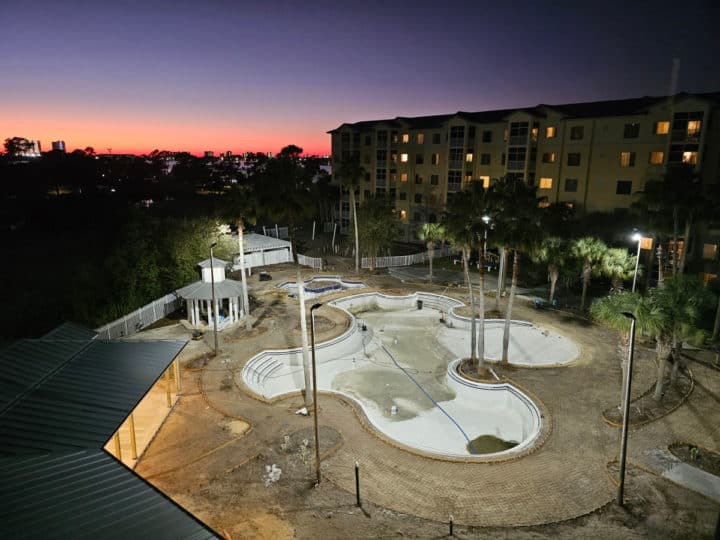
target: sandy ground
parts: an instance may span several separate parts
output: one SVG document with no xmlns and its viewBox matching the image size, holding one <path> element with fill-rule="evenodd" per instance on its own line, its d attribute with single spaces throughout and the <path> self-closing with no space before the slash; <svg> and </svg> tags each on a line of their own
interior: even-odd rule
<svg viewBox="0 0 720 540">
<path fill-rule="evenodd" d="M 182 369 L 183 396 L 135 470 L 217 531 L 231 538 L 443 538 L 450 532 L 447 520 L 423 518 L 377 505 L 363 497 L 363 508 L 357 508 L 353 489 L 341 489 L 324 477 L 320 485 L 315 487 L 314 438 L 309 420 L 293 413 L 304 404 L 300 395 L 269 405 L 253 401 L 235 382 L 232 371 L 265 346 L 293 346 L 299 342 L 295 304 L 266 285 L 252 280 L 258 302 L 256 328 L 248 333 L 240 329 L 224 334 L 229 338 L 221 342 L 222 355 L 200 370 Z M 485 527 L 454 524 L 456 538 L 712 538 L 719 508 L 717 503 L 643 470 L 631 466 L 627 476 L 625 509 L 608 502 L 595 511 L 556 523 L 524 527 Z M 333 462 L 333 456 L 344 451 L 345 436 L 363 428 L 359 422 L 349 421 L 338 429 L 321 422 L 320 433 L 322 463 Z M 463 291 L 434 286 L 406 286 L 387 276 L 362 276 L 373 287 L 408 291 L 422 289 L 461 295 Z M 569 318 L 543 313 L 543 325 L 566 335 L 584 331 Z M 640 362 L 634 389 L 639 392 L 651 385 L 654 365 Z M 320 340 L 336 334 L 344 323 L 332 316 L 322 325 Z M 332 408 L 351 406 L 335 398 L 324 395 L 320 402 L 319 419 Z M 278 481 L 268 483 L 266 467 L 275 464 L 282 472 Z M 516 318 L 533 317 L 532 309 L 515 308 Z M 342 485 L 353 486 L 353 472 L 349 470 Z M 525 382 L 548 375 L 537 369 Z M 203 343 L 196 341 L 191 353 L 203 352 Z M 602 346 L 613 349 L 616 343 L 610 336 Z M 546 495 L 540 490 L 532 495 L 541 503 Z M 597 403 L 598 423 L 600 412 L 609 403 Z M 282 271 L 274 270 L 274 281 L 282 279 Z M 287 270 L 287 279 L 294 279 L 294 270 Z M 717 419 L 716 411 L 706 412 Z M 587 352 L 580 361 L 588 362 Z M 717 389 L 720 375 L 713 382 Z"/>
</svg>

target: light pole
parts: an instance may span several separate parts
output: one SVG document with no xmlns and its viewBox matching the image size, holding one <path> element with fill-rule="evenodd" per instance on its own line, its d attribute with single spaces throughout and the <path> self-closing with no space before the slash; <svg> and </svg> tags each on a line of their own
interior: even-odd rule
<svg viewBox="0 0 720 540">
<path fill-rule="evenodd" d="M 484 214 L 481 218 L 485 225 L 484 230 L 484 236 L 483 255 L 486 259 L 487 249 L 487 242 L 488 226 L 491 220 L 490 216 Z"/>
<path fill-rule="evenodd" d="M 633 234 L 632 239 L 637 242 L 637 248 L 636 261 L 633 279 L 632 292 L 635 291 L 637 279 L 639 263 L 639 259 L 641 247 L 642 235 L 637 232 Z"/>
<path fill-rule="evenodd" d="M 215 286 L 214 271 L 214 267 L 213 248 L 217 245 L 217 241 L 210 246 L 210 259 L 211 281 L 211 310 L 213 319 L 214 333 L 214 352 L 216 357 L 218 353 L 218 339 L 217 318 L 218 314 L 216 308 Z"/>
<path fill-rule="evenodd" d="M 633 359 L 635 334 L 636 319 L 634 315 L 628 312 L 623 312 L 622 315 L 631 319 L 630 340 L 630 345 L 628 363 L 624 385 L 623 418 L 620 455 L 620 465 L 618 491 L 616 501 L 619 506 L 623 506 L 623 498 L 626 458 L 630 399 L 632 376 Z"/>
<path fill-rule="evenodd" d="M 313 400 L 314 416 L 315 453 L 316 455 L 316 475 L 317 485 L 319 485 L 321 480 L 320 471 L 320 460 L 319 441 L 318 418 L 317 388 L 316 365 L 315 341 L 314 330 L 314 311 L 323 305 L 320 303 L 316 303 L 310 308 L 311 320 L 311 341 L 312 363 Z"/>
</svg>

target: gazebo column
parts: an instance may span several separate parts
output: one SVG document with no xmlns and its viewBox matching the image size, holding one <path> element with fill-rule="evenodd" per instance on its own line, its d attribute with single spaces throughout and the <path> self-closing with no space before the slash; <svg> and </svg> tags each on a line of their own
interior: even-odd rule
<svg viewBox="0 0 720 540">
<path fill-rule="evenodd" d="M 192 301 L 188 299 L 187 301 L 186 299 L 186 308 L 187 318 L 191 325 L 194 324 L 193 321 L 194 317 L 194 313 L 192 309 Z"/>
<path fill-rule="evenodd" d="M 209 300 L 205 301 L 206 305 L 206 309 L 207 315 L 208 326 L 211 326 L 212 324 L 213 317 L 211 305 L 211 301 Z"/>
<path fill-rule="evenodd" d="M 213 314 L 217 321 L 220 322 L 219 315 L 219 306 L 220 300 L 216 298 L 214 308 L 214 312 Z"/>
<path fill-rule="evenodd" d="M 236 297 L 234 298 L 233 299 L 233 308 L 234 322 L 236 322 L 239 320 L 238 309 L 238 298 Z"/>
<path fill-rule="evenodd" d="M 194 301 L 193 299 L 195 318 L 195 326 L 199 326 L 200 324 L 200 301 L 196 299 Z"/>
</svg>

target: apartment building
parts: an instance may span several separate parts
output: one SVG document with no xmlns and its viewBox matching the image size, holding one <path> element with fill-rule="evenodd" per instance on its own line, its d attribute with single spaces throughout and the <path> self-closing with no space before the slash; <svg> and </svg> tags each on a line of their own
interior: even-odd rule
<svg viewBox="0 0 720 540">
<path fill-rule="evenodd" d="M 544 204 L 565 203 L 580 212 L 627 210 L 650 179 L 661 179 L 670 164 L 691 163 L 704 182 L 720 182 L 720 92 L 698 94 L 681 93 L 671 97 L 645 97 L 612 101 L 537 106 L 528 108 L 366 121 L 342 125 L 331 131 L 333 164 L 349 158 L 359 159 L 365 173 L 357 194 L 358 203 L 373 194 L 389 198 L 410 232 L 424 222 L 434 222 L 440 219 L 449 195 L 462 190 L 471 182 L 482 182 L 486 186 L 499 177 L 514 177 L 536 186 Z M 342 201 L 341 227 L 347 227 L 351 218 L 346 196 Z"/>
</svg>

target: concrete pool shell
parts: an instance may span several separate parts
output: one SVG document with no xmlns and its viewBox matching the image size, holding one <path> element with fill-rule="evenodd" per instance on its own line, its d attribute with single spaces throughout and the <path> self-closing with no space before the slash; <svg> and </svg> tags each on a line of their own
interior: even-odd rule
<svg viewBox="0 0 720 540">
<path fill-rule="evenodd" d="M 456 373 L 456 364 L 469 353 L 469 318 L 457 315 L 454 309 L 465 304 L 450 297 L 427 293 L 416 293 L 404 296 L 390 296 L 375 292 L 350 295 L 327 304 L 345 311 L 351 320 L 348 330 L 338 337 L 316 345 L 318 390 L 340 394 L 358 404 L 364 420 L 378 435 L 399 447 L 434 458 L 467 461 L 489 461 L 506 459 L 529 452 L 549 427 L 539 404 L 525 391 L 506 381 L 487 383 L 469 381 Z M 304 386 L 301 349 L 265 350 L 248 360 L 241 372 L 242 383 L 261 399 L 271 400 L 299 392 Z M 578 357 L 578 346 L 561 336 L 521 321 L 514 321 L 511 336 L 510 361 L 519 365 L 562 365 Z M 518 444 L 506 451 L 477 455 L 468 452 L 467 443 L 481 435 L 489 435 Z M 487 321 L 486 346 L 491 353 L 495 342 L 501 340 L 503 321 Z M 542 351 L 542 358 L 533 363 L 532 350 Z M 445 322 L 440 321 L 440 310 Z"/>
</svg>

